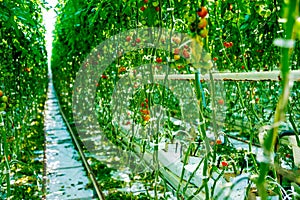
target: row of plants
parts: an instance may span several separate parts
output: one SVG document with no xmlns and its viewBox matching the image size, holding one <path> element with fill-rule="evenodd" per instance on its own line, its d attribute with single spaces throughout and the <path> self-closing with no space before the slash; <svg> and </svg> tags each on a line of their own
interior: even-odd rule
<svg viewBox="0 0 300 200">
<path fill-rule="evenodd" d="M 273 41 L 291 34 L 292 30 L 285 28 L 283 8 L 290 8 L 289 12 L 298 17 L 298 11 L 294 11 L 282 1 L 249 1 L 245 0 L 227 1 L 196 1 L 191 0 L 157 1 L 150 0 L 102 2 L 92 0 L 88 2 L 80 1 L 70 1 L 58 5 L 59 14 L 56 25 L 52 64 L 54 82 L 63 109 L 71 123 L 84 125 L 94 120 L 94 115 L 90 117 L 86 116 L 89 107 L 96 109 L 99 125 L 106 136 L 116 144 L 133 148 L 133 143 L 153 149 L 154 159 L 158 160 L 159 143 L 173 143 L 178 140 L 187 145 L 183 152 L 191 156 L 204 156 L 203 184 L 198 189 L 205 191 L 206 199 L 214 198 L 214 192 L 209 191 L 208 184 L 214 171 L 222 175 L 224 170 L 233 171 L 236 177 L 243 172 L 249 172 L 255 177 L 249 181 L 260 185 L 260 193 L 264 188 L 264 177 L 269 174 L 268 190 L 272 190 L 283 199 L 280 184 L 273 184 L 277 177 L 275 169 L 269 173 L 269 168 L 263 168 L 259 159 L 252 151 L 253 145 L 260 145 L 261 128 L 268 126 L 273 127 L 274 117 L 278 115 L 276 107 L 282 93 L 286 91 L 279 82 L 266 80 L 262 81 L 200 81 L 202 74 L 216 72 L 245 72 L 279 70 L 283 62 L 281 58 L 283 44 L 276 46 Z M 190 123 L 197 121 L 204 122 L 184 132 L 173 119 L 181 119 L 185 111 L 180 108 L 181 104 L 172 91 L 163 86 L 168 81 L 154 84 L 153 79 L 155 72 L 169 75 L 195 73 L 195 80 L 186 80 L 197 98 L 195 104 L 186 100 L 185 104 L 198 105 L 200 115 L 192 115 L 187 117 Z M 299 83 L 295 82 L 288 100 L 286 123 L 281 123 L 279 131 L 292 128 L 296 133 L 299 128 Z M 295 40 L 294 50 L 290 54 L 290 69 L 296 69 L 299 64 L 299 41 Z M 228 137 L 232 137 L 248 142 L 248 147 L 246 151 L 237 150 Z M 83 80 L 85 88 L 75 87 L 77 78 L 83 73 L 92 74 Z M 160 181 L 158 167 L 149 181 L 154 184 L 153 190 L 159 188 L 154 185 Z M 292 155 L 290 150 L 288 153 L 281 153 L 279 158 L 292 163 L 293 159 L 286 159 L 287 154 Z M 72 113 L 72 108 L 76 110 L 77 102 L 83 108 L 78 108 L 79 113 Z M 149 84 L 139 80 L 139 76 L 147 80 L 152 80 Z M 284 186 L 290 189 L 292 180 L 288 180 Z M 160 123 L 165 116 L 164 127 L 157 127 Z M 155 110 L 157 105 L 163 107 L 163 112 Z M 182 93 L 189 93 L 189 88 L 182 88 Z M 128 131 L 130 128 L 141 131 L 138 133 Z M 73 119 L 74 115 L 81 116 L 83 119 Z M 245 157 L 249 165 L 245 170 Z M 176 194 L 178 198 L 182 195 L 178 190 Z M 156 27 L 161 29 L 149 29 L 145 27 Z M 298 30 L 296 20 L 294 32 Z M 79 135 L 83 133 L 78 125 Z M 267 145 L 274 146 L 274 140 Z M 169 66 L 170 70 L 165 70 L 165 65 Z M 128 74 L 134 78 L 126 79 Z M 149 68 L 140 68 L 145 64 Z M 158 117 L 154 117 L 158 113 L 163 113 Z M 214 137 L 207 137 L 211 132 Z M 228 151 L 233 152 L 228 157 Z M 260 174 L 260 179 L 254 178 Z"/>
<path fill-rule="evenodd" d="M 41 199 L 43 193 L 42 188 L 43 178 L 43 156 L 44 142 L 43 119 L 43 112 L 48 80 L 47 73 L 47 61 L 44 36 L 45 29 L 42 24 L 41 7 L 39 1 L 7 1 L 5 0 L 0 2 L 0 83 L 0 156 L 0 199 Z"/>
</svg>

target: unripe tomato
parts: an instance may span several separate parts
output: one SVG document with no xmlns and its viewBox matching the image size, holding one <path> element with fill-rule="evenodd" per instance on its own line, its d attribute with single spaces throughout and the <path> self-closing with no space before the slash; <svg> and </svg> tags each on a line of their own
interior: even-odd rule
<svg viewBox="0 0 300 200">
<path fill-rule="evenodd" d="M 206 29 L 202 29 L 200 32 L 200 36 L 203 38 L 207 37 L 208 33 L 208 30 Z"/>
<path fill-rule="evenodd" d="M 8 102 L 8 97 L 6 96 L 2 96 L 1 100 L 6 103 Z"/>
<path fill-rule="evenodd" d="M 1 103 L 1 107 L 0 105 L 1 111 L 2 111 L 6 109 L 6 103 Z"/>
</svg>

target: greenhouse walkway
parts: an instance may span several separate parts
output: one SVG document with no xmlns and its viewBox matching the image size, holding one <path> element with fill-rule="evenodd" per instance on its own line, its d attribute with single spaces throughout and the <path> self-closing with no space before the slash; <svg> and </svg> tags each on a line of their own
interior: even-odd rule
<svg viewBox="0 0 300 200">
<path fill-rule="evenodd" d="M 95 199 L 92 189 L 86 189 L 87 185 L 89 182 L 88 178 L 78 153 L 73 145 L 72 140 L 61 115 L 57 97 L 54 89 L 51 74 L 48 88 L 47 99 L 45 106 L 45 136 L 46 140 L 45 149 L 45 170 L 46 193 L 47 191 L 46 199 L 53 200 L 57 199 L 62 200 L 74 199 L 87 200 Z"/>
</svg>

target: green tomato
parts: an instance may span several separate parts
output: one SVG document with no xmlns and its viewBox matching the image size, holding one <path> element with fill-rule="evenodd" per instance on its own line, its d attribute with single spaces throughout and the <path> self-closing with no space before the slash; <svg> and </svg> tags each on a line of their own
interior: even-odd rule
<svg viewBox="0 0 300 200">
<path fill-rule="evenodd" d="M 229 20 L 231 20 L 233 16 L 233 14 L 231 12 L 227 11 L 226 12 L 224 16 L 224 19 Z"/>
<path fill-rule="evenodd" d="M 6 96 L 2 96 L 1 100 L 6 103 L 8 102 L 8 97 Z"/>
<path fill-rule="evenodd" d="M 271 10 L 269 9 L 267 9 L 264 16 L 266 18 L 270 16 L 271 14 Z"/>
<path fill-rule="evenodd" d="M 157 7 L 159 4 L 159 2 L 157 1 L 155 1 L 151 4 L 155 7 Z"/>
<path fill-rule="evenodd" d="M 1 103 L 1 107 L 4 111 L 6 108 L 6 103 Z"/>
<path fill-rule="evenodd" d="M 196 19 L 196 15 L 189 15 L 187 19 L 189 23 L 190 22 L 194 22 Z"/>
</svg>

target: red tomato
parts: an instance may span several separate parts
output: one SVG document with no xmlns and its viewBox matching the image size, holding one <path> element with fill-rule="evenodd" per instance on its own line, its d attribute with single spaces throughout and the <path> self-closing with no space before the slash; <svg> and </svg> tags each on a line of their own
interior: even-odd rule
<svg viewBox="0 0 300 200">
<path fill-rule="evenodd" d="M 222 161 L 221 163 L 222 167 L 227 167 L 228 165 L 229 164 L 225 161 Z"/>
<path fill-rule="evenodd" d="M 107 79 L 109 77 L 107 75 L 103 75 L 101 76 L 103 79 Z"/>
<path fill-rule="evenodd" d="M 203 18 L 208 14 L 208 10 L 204 7 L 201 7 L 201 11 L 200 9 L 197 13 L 199 17 Z"/>
<path fill-rule="evenodd" d="M 180 53 L 180 49 L 179 48 L 175 48 L 174 50 L 174 54 L 177 55 Z"/>
<path fill-rule="evenodd" d="M 144 11 L 146 9 L 145 6 L 143 6 L 139 9 L 142 11 Z"/>
<path fill-rule="evenodd" d="M 186 58 L 190 58 L 190 55 L 188 51 L 187 50 L 183 50 L 183 56 Z"/>
<path fill-rule="evenodd" d="M 136 43 L 140 43 L 141 41 L 140 37 L 139 39 L 138 37 L 136 40 Z"/>
<path fill-rule="evenodd" d="M 127 36 L 126 39 L 127 43 L 128 42 L 131 40 L 131 36 Z"/>
<path fill-rule="evenodd" d="M 158 57 L 157 56 L 156 61 L 157 63 L 161 63 L 162 62 L 162 58 Z"/>
<path fill-rule="evenodd" d="M 225 100 L 222 99 L 218 100 L 218 104 L 221 105 L 225 104 L 224 103 L 224 101 Z"/>
</svg>

